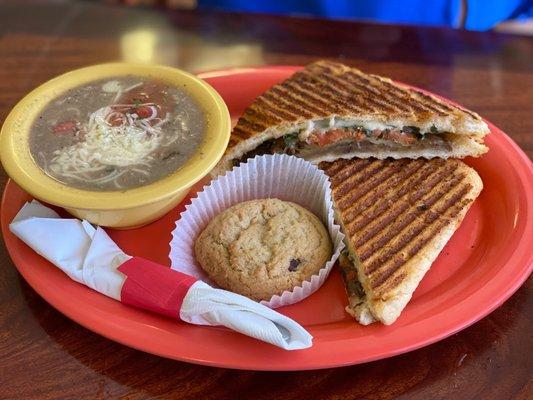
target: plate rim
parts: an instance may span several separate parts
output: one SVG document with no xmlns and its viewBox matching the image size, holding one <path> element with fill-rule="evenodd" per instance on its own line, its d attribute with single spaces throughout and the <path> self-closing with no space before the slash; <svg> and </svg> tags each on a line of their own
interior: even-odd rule
<svg viewBox="0 0 533 400">
<path fill-rule="evenodd" d="M 373 361 L 394 356 L 418 349 L 439 341 L 456 333 L 475 323 L 496 309 L 515 293 L 532 272 L 533 264 L 530 259 L 528 268 L 527 251 L 529 242 L 533 245 L 533 238 L 528 242 L 522 234 L 516 249 L 523 248 L 521 253 L 515 252 L 508 257 L 507 262 L 513 259 L 513 263 L 517 263 L 516 257 L 523 258 L 524 267 L 521 274 L 517 275 L 511 283 L 507 282 L 507 287 L 503 295 L 497 297 L 488 307 L 484 306 L 481 311 L 476 312 L 474 317 L 462 317 L 463 322 L 456 323 L 454 327 L 425 339 L 420 339 L 415 343 L 397 346 L 395 350 L 385 350 L 366 357 L 360 358 L 355 361 L 347 358 L 342 361 L 328 362 L 323 362 L 321 356 L 313 362 L 304 359 L 303 363 L 293 362 L 272 366 L 268 365 L 262 360 L 250 360 L 245 363 L 240 362 L 236 364 L 227 360 L 222 361 L 201 359 L 193 356 L 183 356 L 157 351 L 148 344 L 133 339 L 127 335 L 125 339 L 115 326 L 103 328 L 99 323 L 95 328 L 93 320 L 87 321 L 78 310 L 74 310 L 70 304 L 60 301 L 60 296 L 50 295 L 37 279 L 29 274 L 27 270 L 19 267 L 18 263 L 23 263 L 23 257 L 16 252 L 12 242 L 17 240 L 9 231 L 4 210 L 8 192 L 15 183 L 8 179 L 4 188 L 0 212 L 2 233 L 7 250 L 15 266 L 27 282 L 40 296 L 57 310 L 80 325 L 109 339 L 133 348 L 163 357 L 209 366 L 237 369 L 274 371 L 306 370 L 337 367 L 362 363 Z M 525 220 L 524 233 L 533 228 L 533 188 L 527 186 L 527 174 L 533 177 L 533 166 L 527 156 L 513 140 L 497 127 L 489 123 L 490 125 L 518 157 L 507 158 L 512 166 L 522 166 L 514 169 L 524 190 L 525 198 Z M 289 73 L 302 68 L 301 66 L 266 66 L 250 68 L 235 68 L 213 71 L 198 75 L 202 78 L 212 79 L 218 77 L 261 72 L 284 72 Z M 349 338 L 339 342 L 347 343 L 358 338 Z M 81 285 L 81 289 L 90 290 Z M 214 329 L 209 327 L 200 327 L 206 329 Z M 445 100 L 455 104 L 452 100 Z"/>
</svg>

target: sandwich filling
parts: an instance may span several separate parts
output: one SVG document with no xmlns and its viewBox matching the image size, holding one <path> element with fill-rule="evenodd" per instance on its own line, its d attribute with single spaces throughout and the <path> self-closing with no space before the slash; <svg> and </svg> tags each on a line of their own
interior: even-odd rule
<svg viewBox="0 0 533 400">
<path fill-rule="evenodd" d="M 345 308 L 346 312 L 359 321 L 363 325 L 367 325 L 373 323 L 375 319 L 367 303 L 367 297 L 358 275 L 358 270 L 356 266 L 358 262 L 355 257 L 352 256 L 346 248 L 341 253 L 339 259 L 339 263 L 344 281 L 349 303 Z"/>
<path fill-rule="evenodd" d="M 329 130 L 323 129 L 312 130 L 308 135 L 305 131 L 290 133 L 278 138 L 267 140 L 254 149 L 246 153 L 234 162 L 235 165 L 257 155 L 266 154 L 282 153 L 311 158 L 324 152 L 339 153 L 361 150 L 389 149 L 394 150 L 405 148 L 417 148 L 422 149 L 429 148 L 436 149 L 451 150 L 450 132 L 439 132 L 433 125 L 429 132 L 421 132 L 419 128 L 412 126 L 405 126 L 400 128 L 392 127 L 382 127 L 371 129 L 358 125 L 354 126 L 339 126 Z"/>
</svg>

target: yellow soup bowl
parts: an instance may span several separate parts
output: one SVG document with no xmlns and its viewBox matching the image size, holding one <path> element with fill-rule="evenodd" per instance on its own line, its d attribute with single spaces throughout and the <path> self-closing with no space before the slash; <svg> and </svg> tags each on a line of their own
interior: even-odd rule
<svg viewBox="0 0 533 400">
<path fill-rule="evenodd" d="M 178 204 L 187 194 L 191 186 L 208 174 L 221 158 L 227 146 L 230 136 L 231 124 L 228 109 L 219 94 L 204 81 L 186 72 L 171 67 L 122 63 L 111 63 L 91 66 L 66 73 L 43 84 L 24 97 L 13 109 L 4 122 L 0 135 L 0 158 L 7 173 L 16 183 L 38 200 L 54 205 L 62 207 L 74 216 L 102 226 L 126 229 L 140 226 L 151 222 L 159 218 Z M 36 163 L 30 154 L 29 137 L 34 120 L 40 115 L 49 102 L 72 88 L 98 80 L 127 75 L 132 75 L 161 80 L 170 85 L 184 89 L 196 102 L 204 112 L 206 123 L 203 140 L 185 164 L 169 175 L 147 185 L 120 191 L 96 191 L 73 188 L 54 179 L 45 173 Z"/>
</svg>

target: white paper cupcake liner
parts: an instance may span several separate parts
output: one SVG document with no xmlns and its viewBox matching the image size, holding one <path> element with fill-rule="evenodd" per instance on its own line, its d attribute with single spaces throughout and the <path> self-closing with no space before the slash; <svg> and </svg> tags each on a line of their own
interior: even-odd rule
<svg viewBox="0 0 533 400">
<path fill-rule="evenodd" d="M 277 154 L 258 156 L 239 165 L 225 175 L 217 178 L 203 188 L 182 213 L 172 233 L 170 256 L 172 269 L 194 276 L 212 285 L 216 286 L 196 261 L 194 253 L 194 243 L 199 234 L 215 216 L 235 204 L 254 199 L 275 198 L 296 203 L 311 211 L 320 218 L 327 228 L 333 243 L 333 254 L 331 258 L 318 273 L 291 291 L 285 291 L 280 295 L 275 295 L 268 301 L 260 301 L 266 306 L 274 308 L 297 303 L 315 292 L 325 281 L 344 246 L 344 237 L 334 219 L 330 183 L 325 173 L 312 164 L 300 158 Z"/>
</svg>

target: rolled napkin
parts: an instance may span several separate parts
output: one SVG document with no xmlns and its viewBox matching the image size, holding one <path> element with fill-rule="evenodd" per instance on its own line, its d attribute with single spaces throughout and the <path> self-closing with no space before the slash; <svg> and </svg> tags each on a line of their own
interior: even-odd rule
<svg viewBox="0 0 533 400">
<path fill-rule="evenodd" d="M 22 240 L 39 254 L 66 273 L 70 278 L 122 303 L 142 308 L 198 325 L 222 325 L 246 335 L 272 344 L 287 350 L 305 349 L 312 345 L 312 336 L 299 324 L 283 315 L 243 296 L 223 290 L 213 288 L 194 277 L 138 257 L 132 257 L 124 253 L 113 241 L 101 227 L 96 228 L 86 221 L 71 218 L 63 219 L 57 213 L 34 200 L 24 205 L 10 225 L 10 231 Z"/>
</svg>

